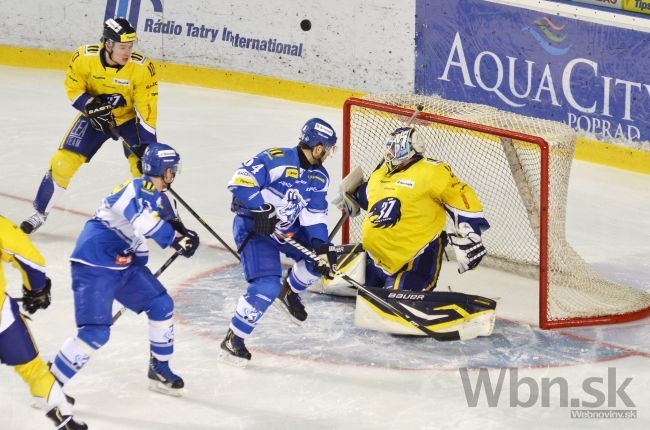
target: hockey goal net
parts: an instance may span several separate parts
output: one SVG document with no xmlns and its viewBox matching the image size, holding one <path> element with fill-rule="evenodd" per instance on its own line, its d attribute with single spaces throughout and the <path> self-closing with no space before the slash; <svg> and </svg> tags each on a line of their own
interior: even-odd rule
<svg viewBox="0 0 650 430">
<path fill-rule="evenodd" d="M 650 295 L 640 290 L 621 285 L 606 279 L 581 258 L 565 239 L 566 204 L 570 171 L 576 140 L 575 132 L 565 124 L 521 116 L 482 105 L 448 101 L 437 97 L 409 95 L 384 94 L 346 100 L 344 110 L 343 175 L 347 174 L 352 166 L 361 166 L 366 179 L 383 158 L 386 138 L 394 129 L 405 125 L 418 105 L 424 108 L 414 122 L 420 141 L 425 143 L 425 156 L 449 163 L 456 175 L 476 191 L 491 227 L 482 237 L 489 254 L 483 264 L 506 271 L 539 279 L 539 324 L 541 328 L 554 328 L 630 321 L 650 315 Z M 362 216 L 343 226 L 343 242 L 360 242 Z"/>
</svg>

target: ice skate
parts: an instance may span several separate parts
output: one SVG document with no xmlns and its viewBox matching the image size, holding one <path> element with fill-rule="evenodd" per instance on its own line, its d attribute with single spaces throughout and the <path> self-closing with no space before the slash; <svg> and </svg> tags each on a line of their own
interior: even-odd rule
<svg viewBox="0 0 650 430">
<path fill-rule="evenodd" d="M 251 354 L 247 349 L 242 338 L 238 337 L 231 329 L 229 329 L 224 340 L 222 341 L 221 346 L 222 350 L 219 357 L 220 361 L 238 367 L 245 367 L 249 362 L 251 358 Z"/>
<path fill-rule="evenodd" d="M 149 389 L 158 392 L 165 394 L 179 397 L 183 395 L 184 382 L 182 378 L 172 372 L 167 361 L 161 361 L 152 356 L 151 355 L 148 373 L 149 383 Z"/>
<path fill-rule="evenodd" d="M 53 421 L 55 425 L 57 430 L 87 430 L 88 426 L 84 423 L 79 421 L 75 421 L 72 415 L 62 415 L 62 414 L 57 406 L 46 413 L 46 416 Z"/>
<path fill-rule="evenodd" d="M 285 278 L 282 283 L 282 288 L 275 302 L 277 307 L 278 307 L 285 313 L 291 317 L 290 320 L 297 325 L 301 325 L 306 319 L 308 315 L 303 304 L 302 303 L 299 295 L 291 290 L 287 278 Z"/>
<path fill-rule="evenodd" d="M 39 213 L 41 212 L 36 211 L 29 217 L 21 223 L 20 227 L 22 231 L 26 234 L 30 234 L 34 232 L 42 226 L 45 222 L 47 218 L 47 214 Z"/>
</svg>

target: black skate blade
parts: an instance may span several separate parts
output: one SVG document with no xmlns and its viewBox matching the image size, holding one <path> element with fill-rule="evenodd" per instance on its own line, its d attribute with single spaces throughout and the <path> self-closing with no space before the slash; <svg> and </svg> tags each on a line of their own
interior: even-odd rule
<svg viewBox="0 0 650 430">
<path fill-rule="evenodd" d="M 218 361 L 231 366 L 239 368 L 245 368 L 249 364 L 250 360 L 240 357 L 236 356 L 229 352 L 222 349 L 218 357 Z"/>
<path fill-rule="evenodd" d="M 148 385 L 149 390 L 163 394 L 175 397 L 182 397 L 184 394 L 184 388 L 172 388 L 160 381 L 153 380 L 149 380 L 149 387 Z"/>
<path fill-rule="evenodd" d="M 292 315 L 287 308 L 281 301 L 277 300 L 274 302 L 274 306 L 279 309 L 286 318 L 297 327 L 302 327 L 304 322 L 299 320 Z"/>
</svg>

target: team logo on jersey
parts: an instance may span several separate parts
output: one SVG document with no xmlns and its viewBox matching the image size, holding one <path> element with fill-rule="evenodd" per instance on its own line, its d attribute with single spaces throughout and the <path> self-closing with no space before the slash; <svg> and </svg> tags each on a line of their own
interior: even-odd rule
<svg viewBox="0 0 650 430">
<path fill-rule="evenodd" d="M 401 218 L 401 203 L 396 197 L 388 197 L 378 201 L 378 202 L 373 205 L 369 212 L 369 218 L 375 228 L 387 228 L 392 227 L 397 224 Z"/>
<path fill-rule="evenodd" d="M 288 189 L 281 202 L 277 205 L 276 210 L 278 216 L 281 222 L 279 226 L 281 229 L 285 229 L 293 224 L 303 208 L 307 206 L 307 202 L 303 198 L 298 190 L 294 189 Z"/>
</svg>

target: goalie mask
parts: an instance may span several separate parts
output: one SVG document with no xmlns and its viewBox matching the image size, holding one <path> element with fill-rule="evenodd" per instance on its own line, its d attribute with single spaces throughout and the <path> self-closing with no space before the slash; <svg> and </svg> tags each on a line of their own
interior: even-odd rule
<svg viewBox="0 0 650 430">
<path fill-rule="evenodd" d="M 415 131 L 415 128 L 411 127 L 401 127 L 391 133 L 386 142 L 386 150 L 385 159 L 387 166 L 389 172 L 393 171 L 397 166 L 408 160 L 414 155 L 421 152 L 422 148 L 417 142 Z"/>
</svg>

